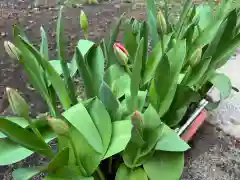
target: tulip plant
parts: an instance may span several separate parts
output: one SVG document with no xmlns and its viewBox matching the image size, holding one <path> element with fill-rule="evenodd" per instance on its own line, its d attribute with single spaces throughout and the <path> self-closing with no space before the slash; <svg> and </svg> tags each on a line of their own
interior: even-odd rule
<svg viewBox="0 0 240 180">
<path fill-rule="evenodd" d="M 206 92 L 208 82 L 220 89 L 222 98 L 227 97 L 231 88 L 230 80 L 225 76 L 215 71 L 235 49 L 238 41 L 238 32 L 237 28 L 238 12 L 236 8 L 225 13 L 228 2 L 224 2 L 213 16 L 216 20 L 208 21 L 209 5 L 196 7 L 188 0 L 185 6 L 178 25 L 172 25 L 166 18 L 168 13 L 156 13 L 155 5 L 153 0 L 148 0 L 148 20 L 141 22 L 133 18 L 124 20 L 124 15 L 120 18 L 108 39 L 103 39 L 99 44 L 88 40 L 88 24 L 86 15 L 82 11 L 80 17 L 80 24 L 86 38 L 78 41 L 72 61 L 66 60 L 64 43 L 62 17 L 62 8 L 60 11 L 57 26 L 57 40 L 58 60 L 49 60 L 47 34 L 41 26 L 41 39 L 40 50 L 34 47 L 19 26 L 14 25 L 14 43 L 5 42 L 4 46 L 10 57 L 22 64 L 29 77 L 29 81 L 34 88 L 43 98 L 49 109 L 49 114 L 41 117 L 31 117 L 29 105 L 20 95 L 18 91 L 10 88 L 6 89 L 9 100 L 9 104 L 16 116 L 0 117 L 0 165 L 8 165 L 19 161 L 36 152 L 49 158 L 49 163 L 38 167 L 16 169 L 13 173 L 14 179 L 21 180 L 30 179 L 41 172 L 45 172 L 46 180 L 58 179 L 101 180 L 113 179 L 120 180 L 136 179 L 143 180 L 175 180 L 180 178 L 184 165 L 184 151 L 189 149 L 188 144 L 182 140 L 173 129 L 179 125 L 191 103 L 198 102 Z M 80 74 L 84 84 L 84 96 L 78 93 L 78 87 L 74 82 L 74 78 L 78 78 Z M 122 44 L 117 42 L 120 25 L 124 25 L 124 38 Z M 56 154 L 47 143 L 57 137 L 58 147 Z M 149 39 L 152 43 L 152 53 L 149 52 Z M 221 49 L 224 40 L 227 44 L 226 49 Z M 225 33 L 231 31 L 232 37 L 228 38 Z"/>
</svg>

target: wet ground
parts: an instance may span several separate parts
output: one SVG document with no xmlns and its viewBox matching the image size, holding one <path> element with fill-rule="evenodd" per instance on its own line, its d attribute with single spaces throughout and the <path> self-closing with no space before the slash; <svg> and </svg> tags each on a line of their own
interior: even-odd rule
<svg viewBox="0 0 240 180">
<path fill-rule="evenodd" d="M 18 89 L 23 92 L 25 97 L 32 105 L 33 113 L 42 112 L 46 111 L 45 106 L 38 94 L 28 88 L 27 77 L 22 68 L 19 64 L 10 60 L 3 48 L 3 42 L 6 40 L 12 40 L 12 25 L 18 21 L 25 29 L 29 39 L 35 44 L 38 45 L 40 41 L 40 34 L 39 29 L 42 24 L 48 33 L 50 52 L 51 58 L 55 60 L 56 56 L 55 30 L 58 11 L 58 5 L 55 0 L 39 0 L 41 6 L 35 9 L 32 5 L 32 0 L 2 0 L 0 3 L 0 113 L 8 113 L 8 105 L 6 97 L 4 93 L 6 87 L 9 86 Z M 182 180 L 235 180 L 240 179 L 240 159 L 240 148 L 237 141 L 209 124 L 205 124 L 194 139 L 192 143 L 193 149 L 188 152 L 186 156 L 186 166 Z M 80 7 L 82 6 L 68 7 L 64 9 L 64 18 L 65 34 L 68 57 L 71 57 L 74 47 L 79 39 L 83 36 L 79 24 L 79 13 L 82 8 L 89 17 L 90 31 L 89 39 L 93 40 L 98 40 L 105 36 L 109 31 L 111 25 L 123 12 L 127 12 L 128 16 L 133 16 L 143 20 L 145 13 L 143 7 L 143 0 L 131 3 L 123 0 L 114 0 L 109 2 L 104 1 L 97 5 Z M 45 161 L 37 156 L 33 156 L 25 161 L 14 166 L 22 166 L 26 167 L 30 165 L 39 165 Z M 0 179 L 6 180 L 10 180 L 13 167 L 0 167 Z M 182 0 L 171 0 L 172 4 L 170 9 L 175 16 L 181 7 Z"/>
</svg>

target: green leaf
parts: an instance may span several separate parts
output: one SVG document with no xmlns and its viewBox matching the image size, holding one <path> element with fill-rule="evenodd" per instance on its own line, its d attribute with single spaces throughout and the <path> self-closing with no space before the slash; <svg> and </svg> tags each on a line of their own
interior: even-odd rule
<svg viewBox="0 0 240 180">
<path fill-rule="evenodd" d="M 48 77 L 54 88 L 61 102 L 65 109 L 67 109 L 70 107 L 71 103 L 71 101 L 68 96 L 68 92 L 66 87 L 65 87 L 64 83 L 61 78 L 47 60 L 42 57 L 40 53 L 30 44 L 27 42 L 21 37 L 20 36 L 20 40 L 23 46 L 25 46 L 35 57 L 38 62 L 44 69 L 47 73 Z"/>
<path fill-rule="evenodd" d="M 115 65 L 111 65 L 105 72 L 104 77 L 104 81 L 109 85 L 107 86 L 112 87 L 113 82 L 117 79 L 126 74 L 127 74 L 122 67 L 121 67 L 117 64 L 113 64 Z"/>
<path fill-rule="evenodd" d="M 166 125 L 164 125 L 162 132 L 162 134 L 160 138 L 155 147 L 155 150 L 158 150 L 172 152 L 183 152 L 189 149 L 190 147 L 187 143 L 180 138 L 175 131 L 171 129 Z"/>
<path fill-rule="evenodd" d="M 162 47 L 161 42 L 158 42 L 154 48 L 152 54 L 147 62 L 146 67 L 144 70 L 143 81 L 143 85 L 149 82 L 153 78 L 158 66 L 162 59 Z M 164 52 L 167 48 L 169 43 L 172 36 L 171 37 L 171 33 L 170 35 L 164 35 L 163 40 L 164 48 Z"/>
<path fill-rule="evenodd" d="M 119 107 L 119 102 L 116 98 L 108 85 L 103 81 L 100 87 L 99 92 L 99 98 L 102 102 L 107 110 L 111 116 L 112 117 L 115 115 Z"/>
<path fill-rule="evenodd" d="M 77 63 L 77 66 L 80 73 L 82 77 L 84 84 L 86 96 L 89 98 L 97 96 L 97 94 L 96 87 L 94 87 L 93 78 L 89 68 L 86 64 L 84 58 L 81 53 L 79 49 L 80 48 L 76 48 L 76 50 L 74 58 Z"/>
<path fill-rule="evenodd" d="M 96 91 L 98 91 L 103 79 L 104 73 L 104 58 L 103 53 L 100 47 L 101 46 L 92 46 L 92 47 L 89 51 L 86 57 L 86 63 L 89 68 L 89 70 L 91 74 L 93 83 L 94 83 L 93 85 L 96 89 Z"/>
<path fill-rule="evenodd" d="M 141 168 L 137 168 L 131 171 L 130 175 L 129 180 L 148 180 L 148 177 L 145 171 L 140 167 Z"/>
<path fill-rule="evenodd" d="M 149 8 L 147 13 L 148 19 L 148 25 L 150 29 L 150 33 L 152 40 L 151 38 L 152 42 L 152 46 L 154 49 L 156 45 L 159 41 L 159 37 L 157 29 L 157 22 L 156 17 L 158 16 L 153 15 L 156 13 L 153 13 Z M 150 0 L 147 1 L 147 5 L 148 7 L 148 3 L 151 2 L 155 2 L 155 0 L 154 1 Z"/>
<path fill-rule="evenodd" d="M 116 174 L 115 180 L 129 180 L 131 171 L 131 169 L 127 167 L 123 162 L 119 167 Z"/>
<path fill-rule="evenodd" d="M 132 125 L 130 120 L 121 120 L 123 121 L 119 121 L 113 122 L 113 128 L 112 132 L 113 132 L 111 140 L 111 142 L 107 151 L 104 157 L 104 159 L 105 159 L 114 155 L 124 150 L 127 145 L 128 141 L 129 142 L 131 135 L 131 133 Z"/>
<path fill-rule="evenodd" d="M 8 138 L 26 148 L 30 150 L 38 152 L 51 157 L 52 155 L 52 153 L 50 147 L 36 135 L 33 133 L 10 121 L 8 119 L 0 118 L 0 131 L 4 133 L 4 134 L 8 136 Z"/>
<path fill-rule="evenodd" d="M 84 40 L 82 39 L 78 41 L 78 45 L 77 46 L 81 53 L 84 58 L 85 56 L 89 51 L 95 44 L 94 42 L 88 40 Z"/>
<path fill-rule="evenodd" d="M 48 165 L 48 170 L 53 171 L 57 169 L 62 167 L 63 166 L 68 164 L 69 156 L 69 148 L 67 147 L 61 150 L 60 151 L 50 162 Z"/>
<path fill-rule="evenodd" d="M 138 42 L 137 44 L 137 39 L 135 35 L 133 35 L 132 28 L 132 24 L 128 23 L 130 24 L 125 24 L 124 29 L 124 36 L 123 34 L 124 39 L 124 43 L 125 47 L 127 50 L 130 56 L 129 60 L 130 59 L 131 61 L 135 56 L 136 51 L 137 53 Z"/>
<path fill-rule="evenodd" d="M 40 50 L 41 54 L 46 58 L 44 59 L 49 59 L 48 50 L 48 41 L 46 33 L 43 27 L 41 25 L 40 29 L 41 33 L 41 41 Z"/>
<path fill-rule="evenodd" d="M 28 180 L 32 178 L 34 176 L 40 173 L 43 169 L 44 168 L 39 167 L 36 167 L 32 168 L 20 168 L 13 171 L 12 174 L 14 180 Z"/>
<path fill-rule="evenodd" d="M 220 51 L 217 51 L 219 52 L 215 54 L 212 60 L 213 64 L 211 66 L 215 68 L 218 68 L 222 66 L 226 61 L 226 59 L 227 59 L 234 54 L 239 46 L 240 40 L 240 34 L 237 35 L 237 36 L 228 43 L 228 46 L 224 46 L 226 47 Z"/>
<path fill-rule="evenodd" d="M 1 148 L 0 155 L 0 166 L 2 166 L 12 164 L 24 159 L 34 153 L 33 151 L 27 149 L 12 141 L 8 139 L 5 139 L 0 141 L 0 150 Z M 50 141 L 56 137 L 55 132 L 54 134 L 50 128 L 44 128 L 44 130 L 42 131 L 40 131 L 46 143 L 50 142 Z"/>
<path fill-rule="evenodd" d="M 182 82 L 182 84 L 187 85 L 190 87 L 196 86 L 199 84 L 197 84 L 206 72 L 207 71 L 208 71 L 210 63 L 211 63 L 211 59 L 212 59 L 210 56 L 209 58 L 203 59 L 199 62 L 200 63 L 191 69 L 189 69 L 190 73 L 189 76 L 185 76 L 185 77 Z"/>
<path fill-rule="evenodd" d="M 144 39 L 141 39 L 140 43 L 139 43 L 138 47 L 134 61 L 133 69 L 132 70 L 131 81 L 130 88 L 132 100 L 133 101 L 132 104 L 134 106 L 130 108 L 135 109 L 136 109 L 137 105 L 137 97 L 140 84 L 141 78 L 142 63 L 143 49 L 143 45 Z"/>
<path fill-rule="evenodd" d="M 158 127 L 161 123 L 161 121 L 159 116 L 157 112 L 150 103 L 148 107 L 145 111 L 144 114 L 144 127 L 146 128 L 153 129 Z"/>
<path fill-rule="evenodd" d="M 59 75 L 62 75 L 63 73 L 60 60 L 50 60 L 49 62 L 55 70 Z M 70 68 L 70 63 L 68 63 L 68 68 Z"/>
<path fill-rule="evenodd" d="M 28 121 L 24 118 L 20 117 L 2 117 L 6 119 L 7 119 L 7 120 L 12 122 L 18 125 L 23 128 L 25 128 L 29 125 Z M 0 140 L 2 138 L 6 138 L 7 136 L 1 132 L 0 133 Z"/>
<path fill-rule="evenodd" d="M 131 80 L 128 74 L 124 74 L 114 81 L 113 80 L 112 86 L 111 88 L 114 95 L 118 98 L 122 97 L 125 94 L 130 92 L 130 88 Z"/>
<path fill-rule="evenodd" d="M 67 120 L 68 121 L 79 131 L 88 142 L 90 146 L 92 146 L 97 152 L 102 153 L 103 153 L 103 146 L 101 138 L 99 133 L 91 117 L 82 103 L 78 103 L 67 110 L 62 114 Z"/>
<path fill-rule="evenodd" d="M 225 75 L 221 73 L 214 73 L 210 79 L 209 81 L 213 84 L 213 86 L 217 88 L 220 91 L 221 99 L 222 100 L 226 99 L 230 95 L 232 88 L 231 80 Z"/>
<path fill-rule="evenodd" d="M 156 81 L 155 86 L 158 96 L 159 94 L 158 101 L 158 108 L 159 106 L 158 112 L 160 117 L 162 117 L 162 115 L 166 113 L 166 112 L 169 108 L 172 102 L 176 91 L 178 80 L 179 75 L 181 71 L 181 69 L 183 65 L 186 53 L 186 41 L 184 40 L 177 40 L 175 45 L 173 49 L 168 52 L 167 55 L 171 69 L 170 67 L 170 77 L 164 80 L 161 72 L 156 73 L 156 77 L 158 78 Z M 164 87 L 167 86 L 167 90 L 161 90 L 162 92 L 160 93 L 160 89 L 158 89 Z M 158 68 L 162 69 L 168 65 L 164 65 L 162 68 L 158 66 Z M 161 66 L 161 64 L 158 65 Z"/>
<path fill-rule="evenodd" d="M 75 86 L 72 79 L 71 78 L 70 72 L 69 70 L 67 61 L 64 50 L 65 50 L 64 43 L 65 45 L 64 38 L 64 31 L 62 21 L 62 11 L 63 7 L 61 7 L 59 13 L 58 19 L 56 32 L 57 44 L 58 56 L 60 60 L 62 69 L 63 71 L 64 81 L 67 88 L 68 95 L 71 100 L 72 105 L 73 104 L 75 104 L 78 102 L 75 89 Z"/>
<path fill-rule="evenodd" d="M 102 103 L 99 99 L 96 98 L 92 100 L 86 107 L 101 137 L 103 145 L 104 151 L 103 150 L 103 155 L 105 154 L 107 150 L 110 143 L 112 132 L 112 126 L 111 119 L 106 109 Z"/>
<path fill-rule="evenodd" d="M 196 13 L 199 13 L 199 21 L 198 25 L 199 25 L 201 31 L 202 31 L 206 28 L 212 23 L 213 23 L 214 19 L 214 16 L 213 11 L 210 5 L 209 7 L 209 4 L 205 3 L 204 4 L 200 4 L 196 9 Z"/>
<path fill-rule="evenodd" d="M 150 160 L 143 165 L 145 171 L 146 171 L 149 178 L 149 179 L 154 180 L 159 180 L 159 178 L 163 180 L 175 180 L 180 179 L 184 166 L 184 153 L 178 153 L 166 152 L 156 151 L 155 153 Z"/>
<path fill-rule="evenodd" d="M 178 86 L 172 103 L 169 109 L 166 113 L 162 118 L 165 123 L 171 127 L 178 125 L 178 124 L 182 119 L 186 113 L 187 109 L 188 109 L 190 104 L 194 102 L 199 102 L 201 99 L 200 94 L 195 91 L 193 91 L 190 87 L 179 84 L 178 85 Z M 184 95 L 188 94 L 187 95 L 187 96 Z"/>
</svg>

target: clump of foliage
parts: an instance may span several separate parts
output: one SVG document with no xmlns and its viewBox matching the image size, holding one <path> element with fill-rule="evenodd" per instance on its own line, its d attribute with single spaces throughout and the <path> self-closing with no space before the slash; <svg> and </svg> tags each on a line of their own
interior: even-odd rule
<svg viewBox="0 0 240 180">
<path fill-rule="evenodd" d="M 224 75 L 217 73 L 216 69 L 226 62 L 227 58 L 236 50 L 239 39 L 238 20 L 239 8 L 229 8 L 229 1 L 223 2 L 214 15 L 210 6 L 205 4 L 197 7 L 189 0 L 187 1 L 183 10 L 178 25 L 172 24 L 167 20 L 168 14 L 156 11 L 154 0 L 149 0 L 147 4 L 148 20 L 141 22 L 133 18 L 124 20 L 124 14 L 116 24 L 109 37 L 97 43 L 87 40 L 88 34 L 88 25 L 86 16 L 82 11 L 80 21 L 86 39 L 79 40 L 71 61 L 67 60 L 65 53 L 62 18 L 62 8 L 60 11 L 57 26 L 57 40 L 58 60 L 49 60 L 47 34 L 42 26 L 40 30 L 42 39 L 39 49 L 35 48 L 24 33 L 18 26 L 14 25 L 14 44 L 5 41 L 5 48 L 9 55 L 23 65 L 31 84 L 40 94 L 49 108 L 49 115 L 38 118 L 30 117 L 29 112 L 29 106 L 16 90 L 7 87 L 7 92 L 11 108 L 17 116 L 13 117 L 0 117 L 0 165 L 8 165 L 21 160 L 36 152 L 49 158 L 51 162 L 40 167 L 24 168 L 17 169 L 12 173 L 15 179 L 28 179 L 41 172 L 46 172 L 45 180 L 60 179 L 105 179 L 128 180 L 136 179 L 143 180 L 152 179 L 176 180 L 180 178 L 184 165 L 184 151 L 189 149 L 189 145 L 180 138 L 173 128 L 180 126 L 191 103 L 198 102 L 204 97 L 211 86 L 215 86 L 220 90 L 222 99 L 229 95 L 231 88 L 230 80 Z M 85 93 L 84 98 L 79 98 L 78 89 L 73 80 L 79 72 L 84 83 Z M 124 34 L 123 45 L 116 42 L 121 24 L 124 26 Z M 58 152 L 54 153 L 48 142 L 56 137 L 58 142 Z M 153 52 L 149 53 L 149 39 L 152 43 Z M 209 12 L 213 19 L 209 18 Z"/>
</svg>

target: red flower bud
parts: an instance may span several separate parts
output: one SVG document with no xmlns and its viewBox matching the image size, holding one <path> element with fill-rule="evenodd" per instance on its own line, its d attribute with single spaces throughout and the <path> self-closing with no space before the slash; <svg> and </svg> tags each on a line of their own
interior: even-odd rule
<svg viewBox="0 0 240 180">
<path fill-rule="evenodd" d="M 122 65 L 126 66 L 128 61 L 128 56 L 129 56 L 128 52 L 124 47 L 124 46 L 119 43 L 114 43 L 113 47 L 114 51 L 115 54 L 118 61 L 120 65 Z"/>
<path fill-rule="evenodd" d="M 140 112 L 137 110 L 136 110 L 131 117 L 132 122 L 133 126 L 135 126 L 139 128 L 141 128 L 142 127 L 144 123 L 144 119 L 141 113 L 142 112 Z"/>
</svg>

